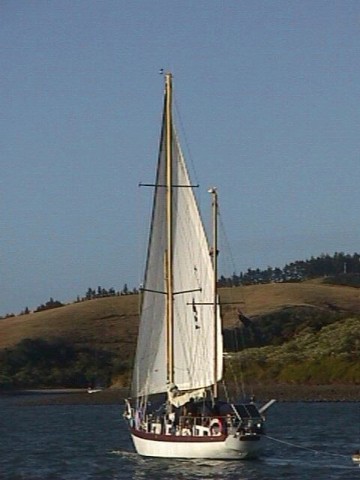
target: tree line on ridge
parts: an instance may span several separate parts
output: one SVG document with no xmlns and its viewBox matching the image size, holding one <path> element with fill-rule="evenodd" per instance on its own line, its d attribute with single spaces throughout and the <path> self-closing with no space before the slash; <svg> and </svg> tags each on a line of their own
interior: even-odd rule
<svg viewBox="0 0 360 480">
<path fill-rule="evenodd" d="M 356 253 L 352 254 L 346 254 L 343 252 L 335 252 L 333 255 L 325 254 L 305 260 L 300 260 L 287 264 L 282 268 L 270 266 L 262 270 L 258 268 L 254 269 L 249 268 L 246 272 L 235 273 L 229 277 L 221 276 L 218 280 L 218 288 L 247 285 L 266 284 L 266 283 L 297 282 L 322 277 L 327 277 L 326 283 L 342 284 L 356 287 L 360 287 L 360 254 Z M 100 298 L 122 295 L 137 294 L 138 290 L 134 288 L 130 290 L 126 282 L 122 290 L 118 291 L 113 288 L 106 289 L 100 286 L 95 289 L 89 287 L 84 296 L 77 296 L 75 303 Z M 61 302 L 50 297 L 50 300 L 34 309 L 33 313 L 60 307 L 65 305 Z M 30 309 L 27 306 L 19 315 L 25 315 L 31 313 Z M 0 315 L 0 320 L 4 318 L 14 317 L 13 312 L 2 317 Z"/>
</svg>

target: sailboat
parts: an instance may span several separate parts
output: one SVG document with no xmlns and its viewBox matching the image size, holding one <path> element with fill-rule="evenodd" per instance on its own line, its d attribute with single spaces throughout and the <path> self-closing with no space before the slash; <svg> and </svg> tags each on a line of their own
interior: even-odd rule
<svg viewBox="0 0 360 480">
<path fill-rule="evenodd" d="M 261 448 L 264 429 L 264 412 L 268 406 L 258 409 L 254 402 L 235 404 L 219 398 L 218 387 L 223 375 L 223 347 L 219 301 L 216 287 L 217 269 L 217 192 L 215 188 L 210 189 L 213 209 L 213 242 L 209 246 L 184 158 L 175 128 L 172 113 L 172 73 L 166 73 L 165 78 L 163 117 L 155 185 L 146 184 L 154 188 L 154 198 L 145 274 L 142 295 L 140 324 L 132 383 L 132 400 L 127 399 L 124 415 L 128 422 L 131 436 L 136 450 L 142 456 L 178 458 L 239 459 L 257 456 Z"/>
</svg>

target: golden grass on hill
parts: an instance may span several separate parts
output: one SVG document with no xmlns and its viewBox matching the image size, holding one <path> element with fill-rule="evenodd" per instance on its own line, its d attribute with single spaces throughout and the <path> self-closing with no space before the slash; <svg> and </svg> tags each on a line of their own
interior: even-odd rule
<svg viewBox="0 0 360 480">
<path fill-rule="evenodd" d="M 138 295 L 127 295 L 90 300 L 62 307 L 52 310 L 0 320 L 0 349 L 13 346 L 25 338 L 40 338 L 48 340 L 60 337 L 73 343 L 106 349 L 119 353 L 124 358 L 133 354 L 135 347 L 138 324 Z M 276 311 L 286 306 L 310 305 L 325 309 L 336 308 L 345 312 L 360 313 L 360 290 L 352 287 L 336 286 L 321 284 L 318 280 L 300 283 L 270 284 L 222 289 L 219 291 L 222 304 L 224 328 L 230 328 L 237 323 L 237 308 L 250 317 Z"/>
<path fill-rule="evenodd" d="M 50 310 L 0 320 L 0 349 L 13 346 L 25 338 L 41 338 L 47 340 L 62 338 L 72 343 L 82 345 L 89 345 L 93 347 L 98 347 L 113 351 L 120 351 L 125 355 L 133 354 L 138 327 L 138 295 L 127 295 L 96 299 L 73 304 Z"/>
</svg>

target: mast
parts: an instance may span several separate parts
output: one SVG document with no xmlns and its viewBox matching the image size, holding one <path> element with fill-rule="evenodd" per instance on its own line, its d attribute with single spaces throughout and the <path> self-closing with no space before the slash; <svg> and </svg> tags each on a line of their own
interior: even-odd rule
<svg viewBox="0 0 360 480">
<path fill-rule="evenodd" d="M 167 286 L 166 293 L 166 306 L 167 313 L 166 317 L 167 345 L 167 380 L 170 385 L 174 382 L 174 362 L 173 315 L 174 311 L 173 300 L 173 240 L 172 236 L 173 228 L 173 211 L 172 168 L 172 74 L 168 72 L 165 76 L 165 91 L 166 97 L 165 114 L 166 122 L 165 126 L 166 134 L 166 195 L 167 239 L 166 262 L 166 280 Z"/>
<path fill-rule="evenodd" d="M 218 219 L 218 196 L 216 188 L 212 188 L 208 191 L 212 196 L 212 236 L 213 244 L 211 250 L 212 259 L 213 267 L 213 313 L 214 335 L 214 372 L 213 395 L 215 399 L 218 397 L 218 387 L 217 383 L 218 373 L 218 325 L 217 304 L 218 300 L 217 289 L 217 264 L 218 242 L 217 234 L 218 226 L 217 227 Z"/>
</svg>

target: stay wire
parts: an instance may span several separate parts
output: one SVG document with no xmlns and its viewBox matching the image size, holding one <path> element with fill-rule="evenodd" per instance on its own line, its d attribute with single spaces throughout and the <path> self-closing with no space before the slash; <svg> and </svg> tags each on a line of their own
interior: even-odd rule
<svg viewBox="0 0 360 480">
<path fill-rule="evenodd" d="M 233 254 L 230 246 L 230 242 L 226 233 L 226 231 L 221 212 L 221 209 L 219 205 L 218 209 L 218 213 L 220 228 L 221 234 L 224 240 L 224 248 L 226 249 L 229 259 L 230 267 L 232 268 L 232 272 L 235 273 L 236 271 L 235 262 Z"/>
<path fill-rule="evenodd" d="M 176 122 L 179 127 L 180 135 L 184 145 L 186 149 L 185 156 L 190 162 L 191 166 L 193 181 L 197 184 L 199 184 L 198 175 L 195 166 L 195 164 L 186 133 L 177 100 L 176 96 L 173 93 L 173 98 L 175 109 L 176 118 L 177 122 Z"/>
<path fill-rule="evenodd" d="M 224 248 L 227 253 L 227 262 L 235 275 L 236 271 L 234 256 L 231 248 L 229 239 L 227 235 L 220 207 L 219 208 L 218 214 L 219 218 L 220 231 L 223 240 Z M 246 397 L 246 391 L 244 374 L 243 363 L 244 362 L 240 362 L 240 372 L 237 373 L 231 361 L 229 363 L 230 370 L 237 386 L 237 391 L 236 393 L 239 397 L 241 393 L 241 395 L 244 400 Z M 241 333 L 240 342 L 236 335 L 234 335 L 234 344 L 237 351 L 239 351 L 241 346 L 245 350 L 245 340 L 243 334 Z M 235 298 L 233 289 L 231 291 L 230 299 L 231 303 L 235 303 Z M 242 297 L 239 303 L 243 303 L 243 299 Z M 253 395 L 252 387 L 250 394 Z M 240 376 L 240 379 L 237 377 Z"/>
<path fill-rule="evenodd" d="M 329 456 L 339 457 L 348 458 L 349 456 L 347 455 L 330 452 L 326 452 L 308 447 L 307 447 L 290 442 L 278 439 L 265 434 L 266 435 L 262 435 L 270 440 L 290 446 L 301 449 L 309 451 L 316 454 L 328 455 Z"/>
</svg>

